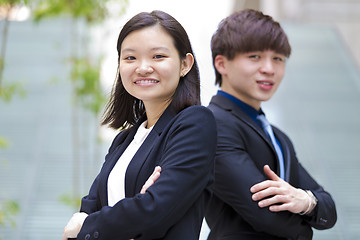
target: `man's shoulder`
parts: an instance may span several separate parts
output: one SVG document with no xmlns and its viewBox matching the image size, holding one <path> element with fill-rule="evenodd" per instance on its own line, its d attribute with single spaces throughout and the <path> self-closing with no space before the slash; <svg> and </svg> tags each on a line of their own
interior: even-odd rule
<svg viewBox="0 0 360 240">
<path fill-rule="evenodd" d="M 227 118 L 232 115 L 231 110 L 231 109 L 224 108 L 224 106 L 220 104 L 212 102 L 211 101 L 207 107 L 213 114 L 216 120 L 217 119 Z"/>
<path fill-rule="evenodd" d="M 216 95 L 214 95 L 211 99 L 211 100 L 208 106 L 206 107 L 209 108 L 212 112 L 221 110 L 223 111 L 230 110 L 232 105 L 232 102 L 228 99 L 222 96 Z"/>
<path fill-rule="evenodd" d="M 211 110 L 214 115 L 215 119 L 226 119 L 231 120 L 228 118 L 242 118 L 242 114 L 240 109 L 231 101 L 228 99 L 223 97 L 223 96 L 222 96 L 217 95 L 213 96 L 207 108 Z"/>
<path fill-rule="evenodd" d="M 208 107 L 212 112 L 214 116 L 218 129 L 218 131 L 223 132 L 232 132 L 232 133 L 240 131 L 243 129 L 247 128 L 245 121 L 242 114 L 237 111 L 236 108 L 233 108 L 228 105 L 226 105 L 218 103 L 211 101 Z"/>
</svg>

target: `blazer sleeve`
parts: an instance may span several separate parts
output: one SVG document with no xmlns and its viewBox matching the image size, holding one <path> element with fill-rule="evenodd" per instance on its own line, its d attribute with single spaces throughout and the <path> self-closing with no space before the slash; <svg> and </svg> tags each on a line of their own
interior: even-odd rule
<svg viewBox="0 0 360 240">
<path fill-rule="evenodd" d="M 318 200 L 317 204 L 310 216 L 304 216 L 305 221 L 313 227 L 319 230 L 328 229 L 334 226 L 337 220 L 336 206 L 330 194 L 324 190 L 324 188 L 318 184 L 302 166 L 298 162 L 299 168 L 299 176 L 302 176 L 298 179 L 300 180 L 299 188 L 306 190 L 311 190 L 315 196 Z"/>
<path fill-rule="evenodd" d="M 99 210 L 100 210 L 101 206 L 100 200 L 98 194 L 99 190 L 98 188 L 99 180 L 100 176 L 98 175 L 95 179 L 90 188 L 89 194 L 86 196 L 82 198 L 81 203 L 80 212 L 84 212 L 88 214 L 90 214 Z M 106 156 L 105 157 L 105 162 L 111 154 L 116 148 L 119 144 L 127 135 L 129 131 L 128 130 L 124 130 L 117 135 L 113 141 Z"/>
<path fill-rule="evenodd" d="M 252 195 L 250 191 L 251 186 L 262 181 L 266 180 L 263 172 L 259 170 L 263 168 L 256 165 L 247 152 L 247 145 L 243 137 L 245 133 L 240 131 L 240 126 L 229 122 L 233 117 L 228 118 L 222 115 L 221 119 L 217 118 L 218 134 L 218 143 L 216 156 L 215 173 L 215 182 L 213 188 L 214 194 L 223 201 L 230 206 L 248 223 L 258 232 L 263 232 L 275 236 L 297 239 L 302 238 L 311 239 L 312 235 L 312 231 L 310 225 L 306 223 L 300 215 L 291 213 L 286 211 L 274 213 L 265 208 L 260 208 L 255 201 L 252 200 Z"/>
<path fill-rule="evenodd" d="M 315 228 L 320 230 L 332 228 L 336 222 L 337 218 L 336 207 L 334 202 L 330 194 L 324 190 L 324 188 L 318 184 L 316 180 L 310 175 L 297 159 L 295 151 L 292 143 L 290 139 L 282 132 L 279 129 L 275 128 L 273 129 L 279 134 L 286 144 L 287 148 L 290 152 L 291 159 L 290 182 L 294 187 L 299 188 L 305 190 L 311 190 L 318 200 L 317 205 L 310 215 L 311 216 L 306 215 L 302 216 L 305 221 L 310 225 Z"/>
<path fill-rule="evenodd" d="M 80 212 L 84 212 L 88 214 L 92 213 L 99 210 L 100 206 L 99 202 L 97 197 L 98 181 L 99 176 L 97 176 L 92 184 L 88 195 L 82 198 L 81 203 Z"/>
<path fill-rule="evenodd" d="M 82 239 L 89 233 L 91 237 L 96 232 L 98 239 L 155 239 L 163 237 L 171 226 L 178 222 L 198 199 L 212 178 L 212 174 L 213 164 L 216 146 L 216 127 L 214 118 L 211 112 L 204 107 L 197 106 L 188 108 L 179 113 L 164 139 L 162 153 L 159 157 L 162 170 L 160 177 L 147 191 L 145 194 L 137 194 L 131 198 L 126 198 L 120 201 L 112 207 L 104 207 L 100 210 L 90 214 L 86 219 L 77 239 Z"/>
</svg>

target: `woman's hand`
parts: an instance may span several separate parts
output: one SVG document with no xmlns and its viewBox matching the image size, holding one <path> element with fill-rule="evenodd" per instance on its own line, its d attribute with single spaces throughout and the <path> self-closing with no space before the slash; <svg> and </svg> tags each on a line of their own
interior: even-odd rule
<svg viewBox="0 0 360 240">
<path fill-rule="evenodd" d="M 65 227 L 64 230 L 62 238 L 62 240 L 66 240 L 69 238 L 76 238 L 82 227 L 83 223 L 88 215 L 89 214 L 87 214 L 83 212 L 78 212 L 74 214 Z"/>
<path fill-rule="evenodd" d="M 265 174 L 269 177 L 270 180 L 266 180 L 255 185 L 251 187 L 250 191 L 253 193 L 252 198 L 254 201 L 258 201 L 258 204 L 260 208 L 269 207 L 270 211 L 274 212 L 285 211 L 289 211 L 293 213 L 299 213 L 304 212 L 308 208 L 310 199 L 308 194 L 302 189 L 295 188 L 275 174 L 268 165 L 264 165 L 264 170 Z"/>
<path fill-rule="evenodd" d="M 160 166 L 156 166 L 158 167 L 155 167 L 154 172 L 152 174 L 145 183 L 142 188 L 140 192 L 141 194 L 145 194 L 146 190 L 155 183 L 160 176 L 161 171 L 161 167 Z"/>
</svg>

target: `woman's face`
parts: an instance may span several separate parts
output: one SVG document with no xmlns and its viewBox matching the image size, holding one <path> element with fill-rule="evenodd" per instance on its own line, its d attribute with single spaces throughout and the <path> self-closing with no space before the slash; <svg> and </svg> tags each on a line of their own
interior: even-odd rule
<svg viewBox="0 0 360 240">
<path fill-rule="evenodd" d="M 180 77 L 184 71 L 186 63 L 180 59 L 179 54 L 174 44 L 172 37 L 159 25 L 155 25 L 131 32 L 122 42 L 119 63 L 119 71 L 123 85 L 128 93 L 144 102 L 145 106 L 149 104 L 159 104 L 170 103 L 173 95 L 178 85 Z"/>
</svg>

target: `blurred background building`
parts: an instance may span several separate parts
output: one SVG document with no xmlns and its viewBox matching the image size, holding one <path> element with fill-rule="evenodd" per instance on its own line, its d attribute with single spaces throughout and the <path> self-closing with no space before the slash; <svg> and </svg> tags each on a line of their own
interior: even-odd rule
<svg viewBox="0 0 360 240">
<path fill-rule="evenodd" d="M 288 35 L 293 51 L 287 65 L 286 77 L 274 98 L 264 105 L 264 109 L 272 122 L 289 134 L 294 143 L 299 159 L 305 167 L 333 196 L 337 204 L 338 222 L 332 230 L 320 231 L 315 230 L 314 239 L 332 240 L 343 239 L 349 240 L 360 239 L 359 174 L 360 166 L 360 60 L 360 0 L 204 0 L 194 1 L 138 0 L 118 1 L 112 0 L 106 5 L 110 10 L 101 23 L 91 24 L 81 18 L 75 20 L 67 15 L 44 19 L 34 24 L 34 13 L 30 7 L 12 18 L 6 31 L 3 8 L 0 8 L 0 43 L 3 47 L 5 32 L 8 37 L 1 85 L 16 90 L 11 99 L 0 97 L 0 239 L 21 240 L 60 239 L 64 227 L 76 208 L 73 200 L 85 195 L 101 165 L 108 148 L 115 133 L 99 126 L 99 101 L 92 101 L 98 93 L 83 93 L 85 82 L 76 82 L 83 76 L 91 76 L 87 80 L 101 79 L 100 85 L 87 86 L 87 89 L 102 88 L 101 92 L 108 96 L 116 74 L 117 58 L 116 45 L 117 37 L 122 25 L 131 17 L 140 11 L 163 10 L 174 16 L 186 29 L 192 42 L 200 70 L 202 89 L 202 103 L 206 106 L 217 89 L 214 85 L 214 73 L 211 60 L 210 39 L 220 20 L 237 10 L 248 8 L 258 9 L 272 16 L 281 23 Z M 205 222 L 200 239 L 206 239 L 208 229 Z"/>
</svg>

